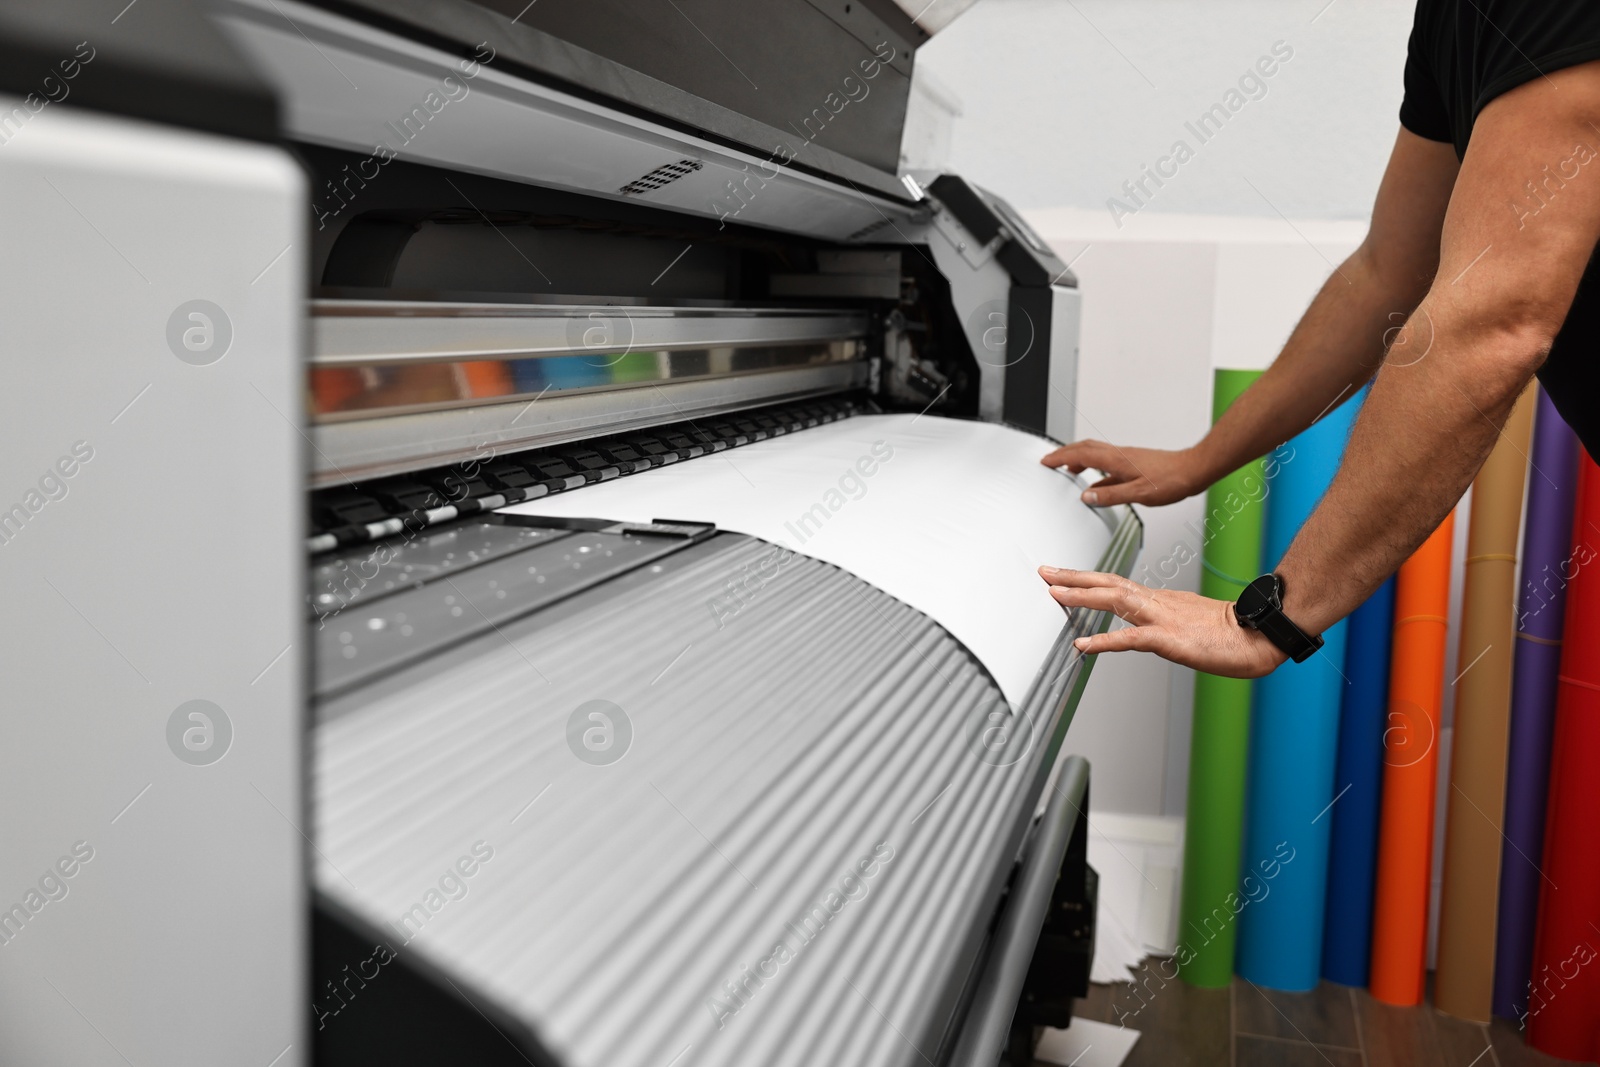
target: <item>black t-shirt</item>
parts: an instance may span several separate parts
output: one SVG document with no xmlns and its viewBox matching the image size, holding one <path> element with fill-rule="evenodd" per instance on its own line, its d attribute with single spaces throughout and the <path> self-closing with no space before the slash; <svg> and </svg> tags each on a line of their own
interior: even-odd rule
<svg viewBox="0 0 1600 1067">
<path fill-rule="evenodd" d="M 1458 157 L 1464 156 L 1477 116 L 1497 96 L 1552 71 L 1600 59 L 1600 0 L 1419 0 L 1409 45 L 1400 118 L 1403 126 L 1420 137 L 1454 144 Z M 1538 376 L 1555 406 L 1583 441 L 1591 456 L 1600 456 L 1600 256 L 1592 256 L 1567 317 Z M 1599 134 L 1587 146 L 1600 152 Z M 1539 207 L 1531 199 L 1526 208 Z"/>
</svg>

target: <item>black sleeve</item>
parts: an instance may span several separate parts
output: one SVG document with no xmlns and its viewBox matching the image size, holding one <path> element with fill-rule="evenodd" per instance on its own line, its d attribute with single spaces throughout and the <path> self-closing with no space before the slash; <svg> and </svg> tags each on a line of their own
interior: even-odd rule
<svg viewBox="0 0 1600 1067">
<path fill-rule="evenodd" d="M 1472 121 L 1495 98 L 1523 84 L 1561 69 L 1600 59 L 1600 4 L 1592 0 L 1476 0 L 1482 7 L 1483 29 L 1473 57 L 1475 92 L 1471 101 Z"/>
<path fill-rule="evenodd" d="M 1421 42 L 1420 25 L 1414 25 L 1409 39 L 1407 59 L 1404 70 L 1404 94 L 1400 110 L 1400 121 L 1404 128 L 1425 139 L 1449 143 L 1453 141 L 1453 132 L 1441 89 L 1433 73 L 1425 45 Z M 1421 13 L 1419 8 L 1418 19 L 1420 23 Z"/>
</svg>

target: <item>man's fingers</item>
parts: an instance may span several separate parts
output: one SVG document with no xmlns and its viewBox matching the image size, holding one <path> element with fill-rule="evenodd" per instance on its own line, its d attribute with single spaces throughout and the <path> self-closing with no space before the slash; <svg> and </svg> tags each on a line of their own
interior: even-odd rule
<svg viewBox="0 0 1600 1067">
<path fill-rule="evenodd" d="M 1072 580 L 1052 582 L 1049 590 L 1056 601 L 1066 607 L 1110 611 L 1126 621 L 1141 623 L 1152 621 L 1144 613 L 1155 602 L 1150 590 L 1130 580 L 1114 575 L 1095 574 L 1091 572 L 1077 576 L 1087 581 Z"/>
<path fill-rule="evenodd" d="M 1042 578 L 1052 586 L 1090 587 L 1103 586 L 1115 586 L 1122 583 L 1135 584 L 1118 575 L 1104 572 L 1082 571 L 1045 566 L 1041 566 L 1038 571 Z"/>
<path fill-rule="evenodd" d="M 1077 639 L 1074 644 L 1077 649 L 1087 654 L 1098 654 L 1104 652 L 1143 651 L 1149 650 L 1154 638 L 1153 628 L 1144 626 L 1131 626 L 1105 633 Z"/>
<path fill-rule="evenodd" d="M 1097 507 L 1103 507 L 1129 503 L 1143 502 L 1149 485 L 1142 479 L 1137 478 L 1127 481 L 1103 479 L 1092 486 L 1081 495 L 1084 503 Z"/>
<path fill-rule="evenodd" d="M 1105 462 L 1108 456 L 1114 454 L 1114 450 L 1104 442 L 1093 440 L 1085 440 L 1066 445 L 1053 451 L 1042 458 L 1040 463 L 1049 467 L 1059 467 L 1066 466 L 1075 474 L 1088 466 L 1103 470 L 1107 469 Z"/>
<path fill-rule="evenodd" d="M 1132 622 L 1147 622 L 1143 612 L 1152 602 L 1150 598 L 1142 593 L 1119 587 L 1092 587 L 1082 588 L 1051 586 L 1050 593 L 1056 601 L 1066 607 L 1112 612 L 1120 618 Z"/>
<path fill-rule="evenodd" d="M 1120 615 L 1127 606 L 1126 595 L 1122 590 L 1110 586 L 1082 587 L 1052 586 L 1049 591 L 1055 600 L 1068 608 L 1084 608 L 1100 611 L 1111 611 Z"/>
</svg>

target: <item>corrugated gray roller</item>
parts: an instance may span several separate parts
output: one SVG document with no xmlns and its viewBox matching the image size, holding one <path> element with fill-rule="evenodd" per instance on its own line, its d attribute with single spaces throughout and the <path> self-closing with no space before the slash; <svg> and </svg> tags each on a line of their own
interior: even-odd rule
<svg viewBox="0 0 1600 1067">
<path fill-rule="evenodd" d="M 752 539 L 723 534 L 371 683 L 321 707 L 314 736 L 317 890 L 338 908 L 391 935 L 391 944 L 447 975 L 464 996 L 495 1014 L 521 1019 L 572 1067 L 642 1064 L 918 1064 L 939 1055 L 1084 673 L 1069 638 L 1104 619 L 1085 616 L 1063 634 L 1060 660 L 1041 676 L 1022 732 L 985 669 L 935 622 L 839 569 Z M 1029 743 L 994 746 L 997 730 Z"/>
</svg>

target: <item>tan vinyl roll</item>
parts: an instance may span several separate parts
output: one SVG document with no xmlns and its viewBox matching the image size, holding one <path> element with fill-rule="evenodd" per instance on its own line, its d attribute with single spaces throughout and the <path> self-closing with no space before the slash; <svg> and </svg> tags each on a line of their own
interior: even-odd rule
<svg viewBox="0 0 1600 1067">
<path fill-rule="evenodd" d="M 1455 690 L 1454 731 L 1447 810 L 1435 996 L 1435 1007 L 1458 1017 L 1486 1023 L 1491 1016 L 1514 637 L 1515 569 L 1535 393 L 1529 388 L 1517 402 L 1498 441 L 1473 484 Z"/>
</svg>

